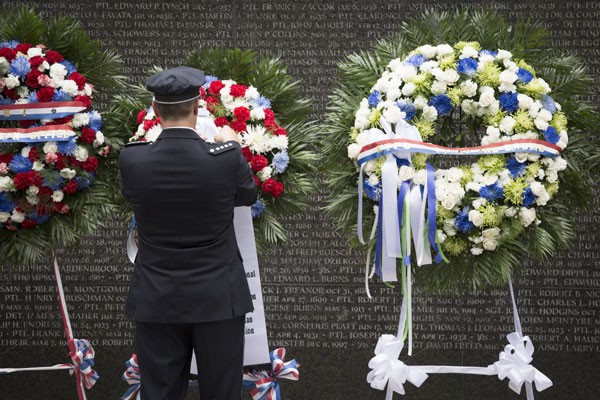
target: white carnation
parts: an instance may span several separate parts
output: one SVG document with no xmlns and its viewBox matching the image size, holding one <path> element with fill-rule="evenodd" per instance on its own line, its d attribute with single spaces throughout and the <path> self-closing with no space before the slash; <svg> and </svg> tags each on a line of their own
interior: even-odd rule
<svg viewBox="0 0 600 400">
<path fill-rule="evenodd" d="M 370 185 L 374 186 L 378 184 L 379 184 L 380 181 L 377 175 L 373 174 L 369 176 L 368 181 Z"/>
<path fill-rule="evenodd" d="M 27 194 L 26 199 L 30 204 L 35 205 L 39 203 L 39 197 L 36 195 L 28 195 Z"/>
<path fill-rule="evenodd" d="M 497 247 L 497 245 L 498 243 L 496 239 L 492 239 L 484 238 L 482 242 L 483 248 L 488 251 L 494 251 Z"/>
<path fill-rule="evenodd" d="M 473 115 L 477 113 L 477 110 L 478 106 L 476 102 L 472 100 L 470 100 L 466 99 L 462 101 L 461 106 L 462 110 L 467 114 L 469 115 Z"/>
<path fill-rule="evenodd" d="M 517 96 L 518 104 L 520 109 L 526 110 L 530 108 L 534 101 L 532 98 L 524 94 L 518 94 Z"/>
<path fill-rule="evenodd" d="M 39 161 L 34 161 L 33 164 L 32 168 L 34 171 L 38 171 L 38 172 L 43 170 L 44 168 L 45 167 L 43 162 Z"/>
<path fill-rule="evenodd" d="M 414 92 L 416 90 L 416 86 L 414 83 L 410 82 L 407 82 L 402 88 L 402 94 L 405 96 L 411 96 Z"/>
<path fill-rule="evenodd" d="M 544 131 L 548 128 L 549 124 L 546 120 L 543 119 L 538 117 L 539 118 L 535 118 L 534 123 L 536 127 L 537 128 L 542 131 Z M 541 112 L 540 113 L 541 115 Z"/>
<path fill-rule="evenodd" d="M 460 168 L 452 167 L 447 171 L 446 176 L 449 182 L 458 182 L 464 176 L 464 172 Z"/>
<path fill-rule="evenodd" d="M 503 50 L 499 50 L 496 56 L 496 59 L 501 60 L 507 60 L 512 58 L 512 53 L 508 52 L 510 51 Z"/>
<path fill-rule="evenodd" d="M 13 210 L 11 216 L 11 220 L 16 223 L 22 223 L 25 219 L 25 214 L 20 212 L 16 210 Z"/>
<path fill-rule="evenodd" d="M 105 136 L 104 135 L 101 131 L 97 131 L 96 134 L 94 142 L 95 145 L 98 146 L 104 144 L 105 140 Z"/>
<path fill-rule="evenodd" d="M 478 51 L 474 48 L 471 46 L 465 46 L 463 49 L 459 58 L 461 59 L 466 58 L 477 58 L 478 56 Z"/>
<path fill-rule="evenodd" d="M 253 108 L 250 112 L 251 119 L 254 121 L 260 120 L 264 120 L 265 118 L 264 108 L 259 108 Z"/>
<path fill-rule="evenodd" d="M 55 202 L 60 202 L 63 200 L 64 196 L 64 195 L 63 191 L 59 190 L 55 190 L 52 195 L 52 200 Z"/>
<path fill-rule="evenodd" d="M 519 211 L 518 213 L 519 219 L 523 226 L 527 227 L 534 221 L 536 217 L 536 213 L 535 209 L 522 207 Z"/>
<path fill-rule="evenodd" d="M 56 63 L 51 66 L 50 65 L 50 70 L 49 74 L 51 78 L 57 82 L 63 81 L 68 72 L 65 66 L 59 63 Z"/>
<path fill-rule="evenodd" d="M 10 65 L 5 57 L 0 57 L 0 73 L 4 74 L 8 71 L 9 65 Z"/>
<path fill-rule="evenodd" d="M 479 247 L 472 247 L 471 250 L 470 250 L 473 255 L 479 255 L 483 253 L 483 249 Z"/>
<path fill-rule="evenodd" d="M 504 214 L 506 216 L 510 218 L 516 217 L 518 209 L 514 207 L 509 207 L 505 209 Z"/>
<path fill-rule="evenodd" d="M 257 175 L 260 181 L 263 182 L 270 178 L 272 175 L 272 168 L 268 166 L 267 166 L 257 173 Z"/>
<path fill-rule="evenodd" d="M 359 153 L 360 153 L 361 147 L 361 146 L 356 143 L 353 143 L 349 145 L 347 151 L 349 159 L 350 158 L 354 160 L 355 158 L 356 160 Z"/>
<path fill-rule="evenodd" d="M 509 70 L 505 70 L 501 72 L 499 76 L 500 82 L 510 84 L 514 83 L 518 78 L 517 74 L 514 72 Z"/>
<path fill-rule="evenodd" d="M 473 191 L 478 193 L 481 188 L 481 184 L 474 182 L 468 182 L 465 187 L 466 191 L 467 190 Z"/>
<path fill-rule="evenodd" d="M 424 72 L 428 72 L 430 73 L 439 66 L 439 63 L 436 61 L 430 60 L 432 61 L 427 61 L 421 64 L 419 68 L 420 71 Z"/>
<path fill-rule="evenodd" d="M 272 137 L 270 142 L 273 149 L 284 150 L 288 149 L 288 136 L 280 135 L 278 136 Z"/>
<path fill-rule="evenodd" d="M 451 45 L 445 44 L 441 44 L 436 47 L 436 51 L 438 55 L 438 57 L 442 57 L 446 55 L 451 54 L 455 51 L 454 50 Z"/>
<path fill-rule="evenodd" d="M 437 80 L 432 84 L 431 89 L 431 93 L 435 95 L 439 95 L 445 93 L 447 89 L 447 87 L 446 83 L 442 81 Z"/>
<path fill-rule="evenodd" d="M 425 57 L 429 59 L 431 59 L 435 57 L 437 48 L 430 45 L 424 45 L 420 47 L 416 50 L 419 52 Z"/>
<path fill-rule="evenodd" d="M 93 86 L 85 82 L 83 91 L 86 96 L 91 97 L 93 93 Z"/>
<path fill-rule="evenodd" d="M 22 157 L 26 158 L 28 157 L 31 150 L 31 148 L 30 146 L 26 146 L 22 148 L 20 153 Z"/>
<path fill-rule="evenodd" d="M 17 76 L 16 76 L 12 74 L 8 74 L 8 76 L 4 78 L 4 81 L 6 88 L 11 89 L 15 88 L 15 87 L 19 86 L 20 82 Z"/>
<path fill-rule="evenodd" d="M 471 80 L 467 80 L 467 81 L 462 82 L 460 86 L 464 95 L 467 97 L 472 97 L 476 95 L 478 86 L 476 83 Z"/>
<path fill-rule="evenodd" d="M 388 65 L 388 68 L 391 70 L 389 71 L 395 72 L 397 73 L 400 68 L 404 65 L 401 59 L 397 58 L 392 60 L 391 60 Z"/>
<path fill-rule="evenodd" d="M 410 65 L 402 65 L 402 66 L 398 68 L 396 72 L 401 79 L 406 82 L 412 82 L 415 78 L 417 74 L 417 72 L 416 68 Z"/>
<path fill-rule="evenodd" d="M 539 112 L 542 108 L 542 106 L 541 102 L 537 101 L 533 101 L 530 106 L 529 109 L 529 113 L 532 118 L 536 118 L 538 116 Z"/>
<path fill-rule="evenodd" d="M 395 123 L 399 121 L 400 119 L 404 119 L 406 117 L 406 113 L 402 112 L 399 107 L 395 106 L 397 105 L 392 105 L 384 110 L 383 112 L 383 116 L 387 121 L 391 123 Z"/>
<path fill-rule="evenodd" d="M 423 110 L 423 116 L 427 121 L 434 122 L 437 118 L 438 114 L 436 108 L 432 106 L 425 106 Z"/>
<path fill-rule="evenodd" d="M 412 179 L 414 184 L 419 185 L 424 185 L 427 181 L 427 171 L 424 169 L 423 169 L 416 171 L 416 172 Z"/>
<path fill-rule="evenodd" d="M 246 91 L 244 97 L 248 100 L 258 99 L 260 95 L 257 89 L 253 86 L 249 86 Z"/>
<path fill-rule="evenodd" d="M 552 113 L 549 111 L 545 109 L 543 109 L 539 111 L 537 118 L 546 121 L 551 121 L 552 119 Z"/>
<path fill-rule="evenodd" d="M 33 185 L 32 185 L 28 187 L 27 186 L 26 193 L 28 195 L 36 195 L 39 193 L 39 189 L 37 186 Z"/>
<path fill-rule="evenodd" d="M 0 212 L 0 223 L 4 223 L 5 222 L 10 218 L 11 214 L 6 212 Z"/>
<path fill-rule="evenodd" d="M 75 150 L 74 151 L 74 155 L 77 160 L 81 162 L 82 162 L 86 161 L 88 157 L 88 153 L 87 149 L 81 146 L 77 146 Z"/>
<path fill-rule="evenodd" d="M 513 117 L 509 116 L 506 116 L 500 121 L 499 126 L 500 131 L 507 133 L 511 133 L 516 123 L 516 121 Z"/>
<path fill-rule="evenodd" d="M 417 96 L 413 103 L 416 109 L 422 109 L 426 106 L 427 106 L 428 101 L 427 100 L 424 96 L 418 95 L 420 96 Z"/>
<path fill-rule="evenodd" d="M 371 160 L 364 164 L 364 172 L 369 175 L 374 172 L 377 168 L 377 163 L 373 160 Z"/>
<path fill-rule="evenodd" d="M 562 149 L 565 149 L 568 143 L 568 136 L 566 131 L 562 131 L 559 135 L 559 140 L 556 145 Z"/>
<path fill-rule="evenodd" d="M 1 177 L 0 178 L 0 192 L 4 192 L 13 191 L 15 190 L 14 183 L 12 178 L 8 176 L 3 176 Z"/>
<path fill-rule="evenodd" d="M 482 107 L 486 107 L 491 105 L 494 101 L 496 101 L 495 97 L 495 93 L 493 89 L 491 87 L 485 86 L 480 89 L 480 93 L 479 103 Z"/>
<path fill-rule="evenodd" d="M 64 92 L 71 96 L 75 96 L 77 95 L 79 90 L 76 82 L 67 78 L 60 83 L 60 86 Z"/>
<path fill-rule="evenodd" d="M 60 172 L 61 177 L 62 177 L 66 179 L 71 179 L 75 177 L 76 175 L 76 171 L 72 169 L 68 168 L 63 168 Z"/>
<path fill-rule="evenodd" d="M 79 128 L 89 124 L 90 118 L 88 113 L 75 113 L 73 117 L 71 124 L 74 128 Z"/>
</svg>

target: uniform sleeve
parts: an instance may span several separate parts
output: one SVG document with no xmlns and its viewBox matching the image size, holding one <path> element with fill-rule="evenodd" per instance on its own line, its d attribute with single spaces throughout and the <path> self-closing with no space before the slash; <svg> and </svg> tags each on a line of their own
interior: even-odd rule
<svg viewBox="0 0 600 400">
<path fill-rule="evenodd" d="M 120 189 L 123 196 L 128 200 L 130 199 L 125 186 L 124 183 L 123 175 L 124 175 L 123 171 L 124 165 L 124 161 L 123 156 L 124 158 L 124 153 L 122 150 L 119 156 L 119 173 Z"/>
<path fill-rule="evenodd" d="M 257 201 L 257 193 L 256 186 L 251 169 L 240 151 L 238 153 L 237 187 L 235 201 L 235 206 L 251 206 Z"/>
</svg>

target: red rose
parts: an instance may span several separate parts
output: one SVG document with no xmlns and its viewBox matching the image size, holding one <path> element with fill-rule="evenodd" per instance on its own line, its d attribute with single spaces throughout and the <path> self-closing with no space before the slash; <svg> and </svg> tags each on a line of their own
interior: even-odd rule
<svg viewBox="0 0 600 400">
<path fill-rule="evenodd" d="M 260 171 L 268 165 L 268 159 L 265 157 L 261 155 L 256 155 L 258 156 L 254 156 L 250 161 L 250 164 L 253 171 L 256 172 Z"/>
<path fill-rule="evenodd" d="M 36 121 L 34 120 L 20 120 L 18 121 L 17 121 L 22 128 L 28 128 L 33 125 Z"/>
<path fill-rule="evenodd" d="M 233 130 L 237 132 L 241 132 L 245 131 L 247 127 L 245 122 L 243 121 L 237 120 L 233 120 L 232 122 L 231 120 L 230 126 Z"/>
<path fill-rule="evenodd" d="M 49 86 L 48 86 L 40 88 L 37 92 L 37 97 L 39 102 L 49 102 L 51 101 L 53 96 L 54 96 L 54 88 Z"/>
<path fill-rule="evenodd" d="M 266 108 L 265 110 L 264 108 L 265 120 L 274 120 L 275 116 L 273 111 L 269 108 Z"/>
<path fill-rule="evenodd" d="M 273 197 L 280 197 L 283 192 L 283 184 L 280 182 L 276 181 L 272 178 L 267 179 L 262 185 L 262 191 L 266 193 L 270 193 Z"/>
<path fill-rule="evenodd" d="M 40 70 L 34 69 L 26 75 L 26 85 L 32 88 L 36 89 L 40 87 L 41 85 L 39 84 L 38 77 L 43 74 L 39 71 Z"/>
<path fill-rule="evenodd" d="M 95 171 L 98 167 L 98 159 L 95 157 L 89 157 L 83 164 L 83 168 L 86 172 L 91 173 Z"/>
<path fill-rule="evenodd" d="M 248 147 L 245 147 L 241 149 L 242 153 L 242 154 L 247 161 L 249 161 L 252 159 L 253 155 L 251 151 Z"/>
<path fill-rule="evenodd" d="M 140 111 L 139 112 L 137 116 L 137 123 L 140 124 L 144 121 L 145 116 L 147 115 L 147 111 L 145 109 Z"/>
<path fill-rule="evenodd" d="M 208 110 L 212 113 L 214 113 L 218 108 L 220 103 L 218 99 L 214 97 L 210 96 L 206 98 L 206 106 Z"/>
<path fill-rule="evenodd" d="M 36 69 L 46 60 L 41 56 L 34 56 L 29 59 L 30 64 L 32 69 Z"/>
<path fill-rule="evenodd" d="M 39 157 L 39 150 L 37 146 L 35 146 L 31 148 L 29 152 L 28 157 L 31 162 L 35 162 Z"/>
<path fill-rule="evenodd" d="M 8 48 L 3 48 L 1 49 L 0 50 L 0 57 L 4 57 L 6 58 L 8 62 L 10 62 L 16 58 L 16 51 L 12 49 Z"/>
<path fill-rule="evenodd" d="M 77 72 L 73 72 L 69 77 L 69 79 L 75 81 L 79 90 L 83 90 L 86 82 L 86 78 L 84 76 Z"/>
<path fill-rule="evenodd" d="M 212 94 L 218 95 L 219 94 L 221 89 L 225 87 L 225 85 L 219 80 L 214 80 L 216 81 L 212 81 L 209 86 L 209 92 Z"/>
<path fill-rule="evenodd" d="M 82 103 L 86 108 L 86 109 L 90 107 L 92 103 L 91 99 L 88 96 L 84 95 L 78 95 L 74 97 L 74 101 L 78 101 Z"/>
<path fill-rule="evenodd" d="M 24 229 L 28 229 L 32 228 L 37 225 L 36 224 L 35 221 L 34 221 L 30 219 L 26 219 L 21 223 L 21 227 Z"/>
<path fill-rule="evenodd" d="M 15 48 L 16 53 L 20 52 L 24 54 L 27 54 L 28 50 L 33 47 L 31 44 L 25 43 L 19 43 Z"/>
<path fill-rule="evenodd" d="M 246 94 L 247 87 L 246 85 L 238 84 L 233 84 L 230 90 L 230 94 L 235 97 L 242 97 Z"/>
<path fill-rule="evenodd" d="M 9 98 L 15 101 L 19 99 L 20 96 L 19 95 L 16 91 L 15 89 L 11 89 L 5 88 L 3 92 L 3 95 L 7 98 Z"/>
<path fill-rule="evenodd" d="M 96 131 L 88 127 L 84 127 L 81 134 L 80 139 L 82 142 L 89 143 L 93 143 L 96 137 Z"/>
<path fill-rule="evenodd" d="M 220 116 L 222 117 L 219 117 L 214 120 L 214 124 L 218 127 L 220 127 L 227 126 L 229 122 L 228 121 L 226 117 Z"/>
<path fill-rule="evenodd" d="M 246 107 L 240 106 L 241 107 L 236 107 L 233 111 L 234 114 L 237 120 L 246 121 L 250 119 L 250 112 Z"/>
<path fill-rule="evenodd" d="M 258 177 L 255 175 L 253 176 L 255 184 L 257 187 L 260 186 L 260 182 Z"/>
<path fill-rule="evenodd" d="M 51 64 L 56 63 L 58 63 L 64 60 L 63 56 L 59 53 L 55 51 L 51 50 L 47 51 L 45 56 L 47 61 Z"/>
<path fill-rule="evenodd" d="M 143 123 L 143 127 L 145 131 L 148 131 L 157 123 L 153 120 L 145 120 Z"/>
<path fill-rule="evenodd" d="M 63 191 L 68 194 L 72 194 L 76 192 L 77 190 L 77 186 L 78 186 L 76 181 L 72 179 L 70 179 L 67 184 L 63 187 Z"/>
<path fill-rule="evenodd" d="M 278 136 L 287 136 L 287 132 L 285 128 L 281 127 L 277 127 L 279 128 L 275 129 L 274 134 Z"/>
<path fill-rule="evenodd" d="M 14 154 L 0 154 L 0 163 L 4 163 L 9 164 L 11 161 L 12 163 L 13 155 Z"/>
</svg>

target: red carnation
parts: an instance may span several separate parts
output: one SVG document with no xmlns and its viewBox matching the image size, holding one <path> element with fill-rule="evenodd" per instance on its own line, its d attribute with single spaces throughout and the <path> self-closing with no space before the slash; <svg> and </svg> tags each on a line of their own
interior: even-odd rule
<svg viewBox="0 0 600 400">
<path fill-rule="evenodd" d="M 249 161 L 252 159 L 253 155 L 251 151 L 248 147 L 245 147 L 241 149 L 242 153 L 242 154 L 247 161 Z"/>
<path fill-rule="evenodd" d="M 82 142 L 89 143 L 93 143 L 96 137 L 96 131 L 88 127 L 84 127 L 81 134 L 80 139 Z"/>
<path fill-rule="evenodd" d="M 32 69 L 36 69 L 46 60 L 41 56 L 34 56 L 29 59 L 30 64 Z"/>
<path fill-rule="evenodd" d="M 4 163 L 9 164 L 11 161 L 12 163 L 13 155 L 14 154 L 0 154 L 0 163 Z"/>
<path fill-rule="evenodd" d="M 39 187 L 44 179 L 35 172 L 37 171 L 29 170 L 31 171 L 18 173 L 13 177 L 15 187 L 18 189 L 23 190 L 30 186 L 34 185 Z"/>
<path fill-rule="evenodd" d="M 41 85 L 39 84 L 38 77 L 43 74 L 37 69 L 32 69 L 32 71 L 27 74 L 26 79 L 26 85 L 32 88 L 36 89 L 40 87 Z"/>
<path fill-rule="evenodd" d="M 64 160 L 62 153 L 58 152 L 54 154 L 58 155 L 57 156 L 57 160 L 55 163 L 55 165 L 56 169 L 60 171 L 61 170 L 65 167 Z"/>
<path fill-rule="evenodd" d="M 68 213 L 70 209 L 68 205 L 64 204 L 65 203 L 57 202 L 59 203 L 55 203 L 54 205 L 57 211 L 61 214 L 66 214 Z"/>
<path fill-rule="evenodd" d="M 204 99 L 206 96 L 206 92 L 202 86 L 200 89 L 201 98 Z"/>
<path fill-rule="evenodd" d="M 34 227 L 35 225 L 36 227 L 36 222 L 30 219 L 26 219 L 21 223 L 21 227 L 24 229 L 29 229 Z"/>
<path fill-rule="evenodd" d="M 86 108 L 86 109 L 90 107 L 92 103 L 91 99 L 88 96 L 84 95 L 78 95 L 74 97 L 74 101 L 78 101 L 82 103 Z"/>
<path fill-rule="evenodd" d="M 40 186 L 38 192 L 38 196 L 42 197 L 43 196 L 51 195 L 53 194 L 53 190 L 48 187 L 44 186 Z M 40 206 L 38 206 L 38 210 L 42 210 L 40 213 L 40 211 L 37 213 L 42 214 L 42 212 L 45 214 L 46 207 Z"/>
<path fill-rule="evenodd" d="M 28 157 L 31 162 L 35 162 L 39 157 L 39 150 L 37 146 L 35 146 L 31 148 L 29 152 Z"/>
<path fill-rule="evenodd" d="M 91 173 L 95 171 L 98 167 L 98 159 L 95 157 L 89 157 L 83 164 L 83 168 L 86 172 Z"/>
<path fill-rule="evenodd" d="M 225 87 L 225 85 L 219 80 L 214 80 L 216 81 L 212 81 L 209 86 L 209 92 L 213 94 L 217 95 L 219 94 L 221 89 Z"/>
<path fill-rule="evenodd" d="M 33 47 L 31 44 L 25 43 L 19 43 L 15 48 L 16 53 L 20 52 L 24 54 L 27 54 L 28 50 Z"/>
<path fill-rule="evenodd" d="M 144 121 L 145 116 L 147 115 L 147 111 L 145 109 L 140 111 L 139 112 L 137 116 L 137 123 L 140 124 Z"/>
<path fill-rule="evenodd" d="M 63 187 L 63 191 L 68 194 L 72 194 L 76 192 L 77 190 L 77 186 L 78 186 L 76 181 L 72 179 L 70 179 L 67 184 Z"/>
<path fill-rule="evenodd" d="M 254 156 L 250 161 L 250 164 L 253 171 L 256 172 L 260 171 L 268 165 L 268 159 L 265 157 L 261 155 L 256 155 L 258 156 Z"/>
<path fill-rule="evenodd" d="M 219 105 L 219 101 L 217 98 L 210 96 L 206 98 L 206 106 L 208 110 L 212 113 L 213 113 L 218 109 Z"/>
<path fill-rule="evenodd" d="M 234 114 L 237 120 L 246 121 L 250 119 L 250 112 L 246 107 L 240 106 L 241 107 L 236 107 L 233 111 Z"/>
<path fill-rule="evenodd" d="M 79 90 L 83 90 L 86 82 L 86 78 L 84 76 L 77 72 L 72 72 L 70 76 L 69 75 L 69 79 L 75 81 Z"/>
<path fill-rule="evenodd" d="M 15 89 L 11 89 L 5 88 L 3 92 L 3 95 L 6 97 L 11 99 L 15 101 L 19 99 L 20 96 L 19 95 L 16 91 Z"/>
<path fill-rule="evenodd" d="M 16 122 L 23 128 L 28 128 L 33 125 L 36 121 L 34 120 L 20 120 Z"/>
<path fill-rule="evenodd" d="M 143 127 L 145 131 L 148 131 L 157 123 L 153 120 L 145 120 L 143 123 Z"/>
<path fill-rule="evenodd" d="M 287 132 L 285 128 L 281 127 L 279 127 L 275 129 L 274 134 L 278 136 L 287 136 Z"/>
<path fill-rule="evenodd" d="M 45 125 L 59 125 L 66 124 L 72 120 L 73 119 L 73 115 L 71 115 L 61 118 L 57 118 L 53 120 L 47 124 Z"/>
<path fill-rule="evenodd" d="M 49 86 L 48 86 L 40 88 L 37 92 L 37 97 L 39 102 L 49 102 L 51 101 L 53 96 L 54 96 L 54 88 Z"/>
<path fill-rule="evenodd" d="M 220 116 L 222 117 L 219 117 L 214 120 L 214 124 L 218 127 L 220 127 L 227 126 L 229 122 L 226 117 Z"/>
<path fill-rule="evenodd" d="M 275 131 L 280 126 L 273 120 L 265 120 L 264 123 L 266 129 L 271 131 Z"/>
<path fill-rule="evenodd" d="M 51 50 L 50 50 L 46 52 L 46 59 L 50 64 L 57 63 L 58 63 L 64 60 L 63 56 L 59 53 L 55 51 Z"/>
<path fill-rule="evenodd" d="M 260 182 L 258 177 L 255 175 L 253 176 L 255 184 L 257 187 L 260 186 Z"/>
<path fill-rule="evenodd" d="M 238 84 L 233 84 L 230 90 L 230 94 L 235 97 L 242 97 L 246 94 L 247 87 L 246 85 Z"/>
<path fill-rule="evenodd" d="M 247 127 L 245 122 L 243 121 L 237 120 L 233 120 L 232 122 L 231 120 L 230 126 L 233 130 L 237 132 L 241 132 L 245 131 Z"/>
<path fill-rule="evenodd" d="M 283 192 L 283 184 L 280 182 L 276 181 L 272 178 L 268 178 L 262 185 L 262 191 L 266 193 L 270 193 L 273 197 L 280 197 Z"/>
<path fill-rule="evenodd" d="M 4 48 L 0 49 L 0 57 L 4 57 L 6 58 L 8 62 L 10 62 L 16 58 L 16 51 L 10 48 Z"/>
<path fill-rule="evenodd" d="M 273 111 L 269 108 L 266 108 L 265 110 L 264 108 L 265 120 L 274 120 L 275 116 Z"/>
</svg>

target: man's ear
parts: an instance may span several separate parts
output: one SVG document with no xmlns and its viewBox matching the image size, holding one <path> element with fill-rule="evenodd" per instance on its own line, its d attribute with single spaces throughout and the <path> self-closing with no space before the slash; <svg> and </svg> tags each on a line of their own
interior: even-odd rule
<svg viewBox="0 0 600 400">
<path fill-rule="evenodd" d="M 160 118 L 159 112 L 156 106 L 156 104 L 153 100 L 152 105 L 152 106 L 154 113 L 158 119 L 159 118 Z"/>
</svg>

